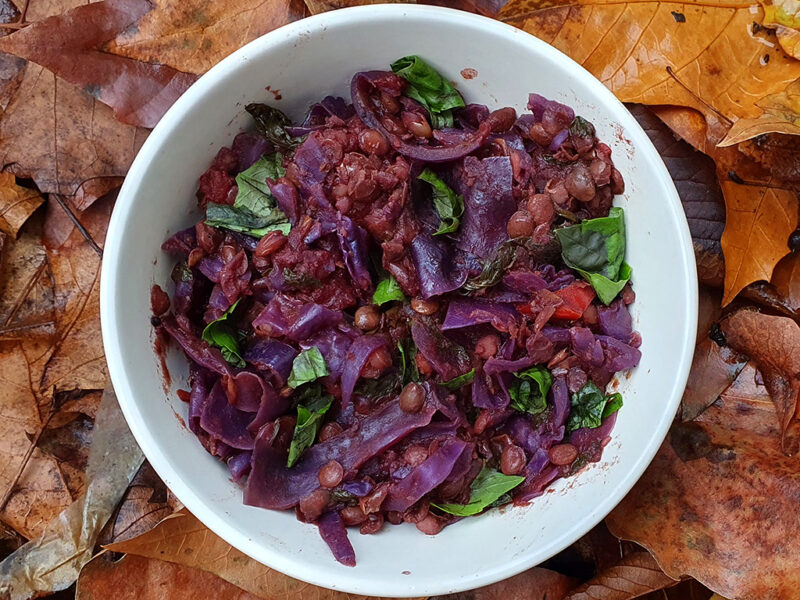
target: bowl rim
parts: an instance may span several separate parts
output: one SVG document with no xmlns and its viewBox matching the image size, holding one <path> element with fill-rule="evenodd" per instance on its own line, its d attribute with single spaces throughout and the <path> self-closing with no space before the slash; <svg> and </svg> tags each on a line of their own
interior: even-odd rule
<svg viewBox="0 0 800 600">
<path fill-rule="evenodd" d="M 110 376 L 122 411 L 135 438 L 158 475 L 170 483 L 170 489 L 204 525 L 234 547 L 256 560 L 289 576 L 317 586 L 368 596 L 408 597 L 411 586 L 397 582 L 377 582 L 361 578 L 358 568 L 340 575 L 321 577 L 301 558 L 288 558 L 275 548 L 264 545 L 254 545 L 253 540 L 230 527 L 222 514 L 217 514 L 180 478 L 169 457 L 149 430 L 132 391 L 130 380 L 136 374 L 128 372 L 116 331 L 116 323 L 122 317 L 116 308 L 115 269 L 122 257 L 121 232 L 131 213 L 139 182 L 185 110 L 201 100 L 206 90 L 213 88 L 224 75 L 247 61 L 251 55 L 263 52 L 287 39 L 361 21 L 366 27 L 377 16 L 382 19 L 402 18 L 410 13 L 420 17 L 491 30 L 498 35 L 516 36 L 517 43 L 534 47 L 535 51 L 557 60 L 593 89 L 599 104 L 619 108 L 630 117 L 623 126 L 636 139 L 636 148 L 652 166 L 662 183 L 664 200 L 678 225 L 676 233 L 682 252 L 673 258 L 682 262 L 689 312 L 679 334 L 683 336 L 679 370 L 661 418 L 635 464 L 622 481 L 568 529 L 553 551 L 552 556 L 570 545 L 596 525 L 624 498 L 652 461 L 666 435 L 678 407 L 688 376 L 694 350 L 697 320 L 698 288 L 695 260 L 687 221 L 672 179 L 660 156 L 642 128 L 620 101 L 597 79 L 582 66 L 560 51 L 532 35 L 494 19 L 450 8 L 409 4 L 379 4 L 346 8 L 316 15 L 282 26 L 250 42 L 223 59 L 197 80 L 171 107 L 152 131 L 135 158 L 123 183 L 108 226 L 101 273 L 100 308 L 103 342 Z M 488 585 L 515 575 L 545 560 L 529 558 L 530 552 L 522 552 L 492 569 L 464 578 L 420 586 L 414 584 L 414 596 L 447 594 Z"/>
</svg>

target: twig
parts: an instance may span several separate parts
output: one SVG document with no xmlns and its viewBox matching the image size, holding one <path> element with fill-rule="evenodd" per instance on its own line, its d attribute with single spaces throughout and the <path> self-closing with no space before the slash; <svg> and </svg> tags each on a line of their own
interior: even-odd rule
<svg viewBox="0 0 800 600">
<path fill-rule="evenodd" d="M 51 194 L 56 201 L 66 213 L 75 226 L 79 231 L 90 246 L 98 255 L 102 259 L 103 255 L 103 251 L 95 241 L 87 230 L 80 222 L 74 213 L 59 195 L 55 194 Z"/>
<path fill-rule="evenodd" d="M 55 321 L 46 321 L 44 322 L 29 324 L 7 327 L 0 327 L 0 336 L 3 336 L 9 334 L 21 332 L 48 326 L 55 325 Z"/>
<path fill-rule="evenodd" d="M 13 29 L 19 29 L 23 28 L 28 25 L 25 21 L 27 11 L 29 3 L 29 0 L 25 0 L 20 11 L 20 15 L 14 22 L 8 23 L 0 23 L 0 28 Z"/>
<path fill-rule="evenodd" d="M 679 79 L 674 72 L 671 66 L 667 66 L 666 70 L 668 74 L 696 100 L 716 115 L 722 120 L 726 122 L 729 126 L 733 126 L 733 121 L 721 113 L 714 107 L 709 104 L 699 96 Z"/>
</svg>

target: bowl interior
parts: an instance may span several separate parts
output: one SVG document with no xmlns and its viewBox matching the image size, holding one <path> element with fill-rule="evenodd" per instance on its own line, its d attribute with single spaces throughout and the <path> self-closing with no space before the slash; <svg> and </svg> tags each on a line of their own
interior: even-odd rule
<svg viewBox="0 0 800 600">
<path fill-rule="evenodd" d="M 675 412 L 686 379 L 695 337 L 697 294 L 694 261 L 686 223 L 670 178 L 648 139 L 624 107 L 594 78 L 559 52 L 520 31 L 486 19 L 443 9 L 398 5 L 342 10 L 299 22 L 257 40 L 216 66 L 179 100 L 148 139 L 126 179 L 109 228 L 102 277 L 102 311 L 105 347 L 113 382 L 129 424 L 146 455 L 167 484 L 200 520 L 244 553 L 291 576 L 326 587 L 378 596 L 423 596 L 463 590 L 508 577 L 551 556 L 591 528 L 623 497 L 651 460 Z M 467 100 L 524 111 L 529 91 L 569 104 L 596 126 L 599 138 L 612 146 L 615 164 L 624 175 L 627 190 L 615 202 L 625 208 L 628 233 L 627 261 L 632 265 L 637 299 L 631 310 L 643 340 L 641 365 L 619 383 L 625 402 L 603 459 L 578 476 L 557 483 L 528 507 L 510 507 L 453 525 L 431 538 L 408 526 L 388 527 L 374 536 L 350 535 L 359 563 L 354 569 L 336 564 L 314 526 L 299 523 L 292 512 L 267 511 L 242 505 L 240 488 L 231 481 L 224 465 L 206 453 L 183 423 L 188 409 L 173 392 L 186 384 L 186 360 L 175 350 L 167 356 L 172 385 L 164 385 L 149 323 L 149 289 L 154 282 L 170 291 L 173 260 L 159 249 L 169 234 L 194 223 L 199 217 L 194 197 L 197 179 L 219 149 L 250 124 L 243 107 L 251 101 L 267 101 L 300 119 L 310 104 L 328 94 L 347 96 L 350 78 L 356 70 L 387 67 L 395 58 L 412 53 L 422 55 L 457 85 Z M 469 67 L 478 73 L 470 80 L 460 74 Z"/>
</svg>

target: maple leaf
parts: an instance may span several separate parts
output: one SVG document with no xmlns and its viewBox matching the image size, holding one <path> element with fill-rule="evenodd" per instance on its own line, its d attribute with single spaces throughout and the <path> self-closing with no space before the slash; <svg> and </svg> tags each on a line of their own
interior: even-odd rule
<svg viewBox="0 0 800 600">
<path fill-rule="evenodd" d="M 800 62 L 780 52 L 770 52 L 764 32 L 753 33 L 753 24 L 764 16 L 760 8 L 752 12 L 750 2 L 723 2 L 685 3 L 642 0 L 621 3 L 604 0 L 589 0 L 575 4 L 567 0 L 512 0 L 500 11 L 498 18 L 539 37 L 569 55 L 584 66 L 624 101 L 655 105 L 678 105 L 699 110 L 709 119 L 723 114 L 728 120 L 757 119 L 765 112 L 759 102 L 768 97 L 781 94 L 800 77 Z M 765 54 L 771 57 L 766 61 L 761 61 Z M 759 131 L 754 129 L 750 133 L 757 136 Z"/>
<path fill-rule="evenodd" d="M 228 0 L 224 2 L 208 2 L 204 0 L 153 0 L 151 11 L 141 17 L 135 26 L 123 31 L 107 44 L 104 51 L 148 63 L 156 63 L 169 66 L 180 71 L 197 74 L 203 73 L 223 58 L 252 40 L 280 26 L 305 16 L 305 6 L 301 0 L 263 0 L 255 3 L 248 0 Z"/>
<path fill-rule="evenodd" d="M 106 0 L 74 8 L 64 13 L 32 24 L 12 35 L 0 39 L 0 50 L 11 53 L 46 67 L 58 76 L 83 89 L 102 102 L 112 107 L 118 120 L 131 125 L 146 127 L 153 127 L 169 107 L 196 79 L 194 75 L 180 72 L 167 66 L 127 59 L 100 51 L 101 47 L 121 32 L 135 25 L 153 6 L 146 0 Z"/>
<path fill-rule="evenodd" d="M 787 541 L 800 526 L 800 514 L 796 509 L 796 499 L 800 491 L 796 458 L 789 458 L 781 450 L 774 403 L 753 385 L 754 370 L 749 368 L 742 371 L 732 386 L 736 391 L 726 392 L 695 421 L 676 424 L 643 476 L 628 495 L 607 517 L 606 522 L 616 536 L 639 543 L 650 550 L 665 573 L 675 578 L 687 574 L 729 598 L 758 598 L 762 600 L 781 600 L 795 596 L 800 580 L 793 555 L 785 551 Z M 742 378 L 749 378 L 751 382 L 737 385 Z"/>
<path fill-rule="evenodd" d="M 116 561 L 106 552 L 97 556 L 84 566 L 78 579 L 76 591 L 76 600 L 150 600 L 195 600 L 199 598 L 215 598 L 227 600 L 258 600 L 262 598 L 241 589 L 212 574 L 177 564 L 133 555 L 127 555 Z"/>
</svg>

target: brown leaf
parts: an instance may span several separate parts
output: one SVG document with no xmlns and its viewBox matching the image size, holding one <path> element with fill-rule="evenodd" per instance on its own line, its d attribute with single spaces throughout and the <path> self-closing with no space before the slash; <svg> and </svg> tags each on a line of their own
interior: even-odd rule
<svg viewBox="0 0 800 600">
<path fill-rule="evenodd" d="M 563 598 L 566 593 L 576 585 L 576 580 L 551 570 L 538 567 L 534 567 L 518 575 L 492 585 L 431 600 L 549 600 Z"/>
<path fill-rule="evenodd" d="M 800 309 L 800 254 L 792 253 L 784 257 L 775 267 L 771 281 L 779 295 L 794 309 Z"/>
<path fill-rule="evenodd" d="M 782 448 L 788 453 L 795 453 L 800 446 L 800 425 L 796 418 L 800 388 L 800 327 L 792 318 L 767 315 L 748 310 L 740 310 L 725 318 L 721 323 L 721 328 L 728 342 L 733 349 L 747 355 L 755 361 L 764 378 L 764 382 L 775 404 L 782 432 Z"/>
<path fill-rule="evenodd" d="M 426 0 L 420 3 L 454 8 L 494 18 L 509 0 Z"/>
<path fill-rule="evenodd" d="M 739 119 L 734 123 L 725 139 L 720 143 L 724 146 L 729 146 L 768 133 L 776 133 L 796 135 L 800 134 L 800 116 L 797 111 L 798 102 L 800 102 L 800 82 L 796 81 L 783 90 L 770 94 L 759 101 L 758 106 L 764 110 L 759 116 Z M 769 56 L 778 55 L 781 53 L 769 54 Z"/>
<path fill-rule="evenodd" d="M 54 353 L 47 365 L 42 384 L 44 389 L 54 387 L 58 390 L 87 389 L 102 389 L 108 376 L 103 351 L 99 316 L 100 258 L 60 206 L 51 198 L 48 202 L 46 217 L 44 241 L 55 287 L 57 340 Z M 102 245 L 113 205 L 110 198 L 96 203 L 80 215 L 80 221 L 97 244 Z"/>
<path fill-rule="evenodd" d="M 768 50 L 764 44 L 767 32 L 753 33 L 752 23 L 761 20 L 763 12 L 746 2 L 727 3 L 722 1 L 698 3 L 661 2 L 648 0 L 618 3 L 605 0 L 586 0 L 577 4 L 559 0 L 512 0 L 500 11 L 499 18 L 541 38 L 574 58 L 603 82 L 623 101 L 657 105 L 676 105 L 694 108 L 710 119 L 720 114 L 729 120 L 759 118 L 765 111 L 758 103 L 767 97 L 781 93 L 800 76 L 800 63 L 779 52 L 770 52 L 770 60 L 763 65 L 760 60 Z"/>
<path fill-rule="evenodd" d="M 684 209 L 695 246 L 700 248 L 702 252 L 721 254 L 720 240 L 725 226 L 725 207 L 721 189 L 717 180 L 715 163 L 711 158 L 695 150 L 689 143 L 677 138 L 667 125 L 657 117 L 655 113 L 643 105 L 629 105 L 628 108 L 643 128 L 661 156 L 674 182 Z"/>
<path fill-rule="evenodd" d="M 175 512 L 180 505 L 157 475 L 149 463 L 145 462 L 134 478 L 115 514 L 109 521 L 100 536 L 99 543 L 107 544 L 129 540 L 150 531 L 164 519 Z"/>
<path fill-rule="evenodd" d="M 385 3 L 385 0 L 305 0 L 305 4 L 312 15 L 333 10 L 354 6 L 358 6 Z M 400 3 L 415 3 L 415 0 L 389 0 L 389 2 Z"/>
<path fill-rule="evenodd" d="M 659 590 L 678 584 L 676 580 L 666 575 L 648 552 L 637 552 L 624 557 L 615 565 L 601 572 L 591 580 L 583 584 L 565 596 L 563 600 L 629 600 L 655 590 Z"/>
<path fill-rule="evenodd" d="M 212 574 L 173 563 L 130 555 L 114 561 L 107 552 L 96 557 L 83 568 L 79 577 L 75 596 L 76 600 L 107 600 L 111 598 L 115 600 L 195 600 L 205 598 L 220 600 L 258 600 L 259 597 L 245 591 Z"/>
<path fill-rule="evenodd" d="M 37 536 L 46 524 L 72 501 L 68 486 L 55 458 L 35 448 L 33 443 L 44 426 L 51 395 L 41 393 L 39 385 L 47 360 L 51 354 L 55 320 L 53 290 L 44 250 L 40 243 L 41 229 L 30 223 L 24 229 L 18 240 L 9 240 L 3 251 L 5 257 L 0 290 L 0 330 L 5 341 L 0 341 L 0 497 L 9 496 L 5 506 L 0 506 L 0 520 L 28 538 Z"/>
<path fill-rule="evenodd" d="M 800 526 L 800 514 L 797 510 L 796 499 L 800 493 L 797 459 L 788 457 L 781 451 L 774 404 L 768 399 L 733 397 L 723 394 L 720 401 L 708 408 L 696 421 L 676 424 L 644 475 L 629 494 L 606 519 L 614 535 L 641 543 L 652 552 L 662 569 L 670 576 L 690 575 L 708 587 L 728 597 L 779 600 L 796 597 L 800 578 L 794 554 L 786 545 Z"/>
<path fill-rule="evenodd" d="M 674 107 L 657 107 L 654 112 L 679 136 L 713 158 L 717 166 L 720 183 L 725 200 L 727 218 L 722 239 L 722 249 L 725 256 L 725 273 L 723 306 L 728 304 L 744 287 L 755 281 L 769 281 L 776 263 L 789 252 L 788 237 L 798 224 L 798 210 L 796 193 L 790 189 L 776 186 L 771 173 L 760 164 L 734 147 L 722 148 L 715 146 L 725 129 L 719 126 L 707 127 L 698 112 Z"/>
<path fill-rule="evenodd" d="M 0 172 L 0 230 L 16 237 L 20 228 L 40 205 L 44 201 L 40 194 L 35 190 L 17 185 L 16 179 L 13 174 Z"/>
<path fill-rule="evenodd" d="M 681 402 L 681 417 L 683 421 L 689 421 L 694 419 L 716 400 L 723 391 L 734 381 L 746 362 L 745 358 L 741 356 L 726 346 L 721 347 L 706 336 L 696 347 L 688 380 Z"/>
<path fill-rule="evenodd" d="M 768 170 L 772 178 L 773 183 L 788 187 L 796 187 L 800 182 L 800 136 L 776 134 L 765 134 L 738 144 L 734 147 L 742 155 L 755 162 L 763 168 Z"/>
<path fill-rule="evenodd" d="M 75 8 L 60 15 L 30 25 L 10 36 L 0 39 L 0 50 L 28 59 L 47 68 L 58 76 L 83 89 L 97 99 L 113 108 L 116 119 L 134 126 L 153 127 L 172 104 L 196 79 L 194 75 L 180 72 L 164 65 L 144 63 L 101 52 L 102 46 L 120 33 L 135 25 L 152 7 L 148 0 L 104 0 Z"/>
<path fill-rule="evenodd" d="M 154 529 L 133 539 L 104 546 L 109 550 L 172 562 L 212 573 L 237 586 L 263 598 L 271 599 L 277 596 L 283 598 L 313 598 L 317 600 L 362 600 L 366 597 L 315 587 L 291 578 L 256 562 L 228 544 L 209 530 L 192 515 L 185 511 L 163 521 Z"/>
<path fill-rule="evenodd" d="M 248 0 L 229 0 L 225 2 L 208 2 L 204 0 L 153 0 L 154 8 L 140 19 L 136 25 L 123 32 L 105 47 L 107 52 L 145 62 L 166 65 L 183 72 L 200 74 L 243 45 L 280 26 L 303 17 L 305 13 L 305 6 L 301 0 L 265 0 L 255 3 Z"/>
<path fill-rule="evenodd" d="M 0 152 L 0 160 L 4 168 L 18 176 L 32 178 L 43 193 L 57 193 L 64 196 L 83 195 L 82 205 L 86 206 L 93 200 L 90 188 L 98 178 L 118 178 L 124 175 L 147 134 L 146 130 L 126 125 L 114 119 L 111 109 L 38 65 L 27 63 L 19 89 L 10 103 L 0 124 L 0 138 L 3 142 Z"/>
</svg>

